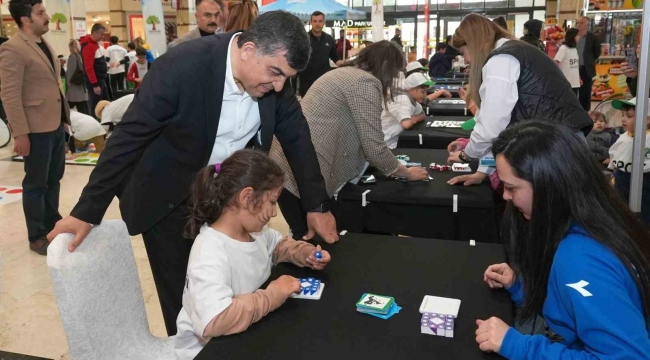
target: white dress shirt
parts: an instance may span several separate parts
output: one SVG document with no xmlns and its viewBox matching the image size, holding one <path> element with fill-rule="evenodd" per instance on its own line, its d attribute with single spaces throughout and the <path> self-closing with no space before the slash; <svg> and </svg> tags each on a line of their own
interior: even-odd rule
<svg viewBox="0 0 650 360">
<path fill-rule="evenodd" d="M 517 84 L 520 74 L 520 63 L 513 56 L 503 54 L 494 56 L 487 61 L 482 70 L 483 81 L 479 90 L 481 101 L 480 111 L 476 117 L 476 124 L 470 136 L 470 140 L 465 149 L 465 153 L 471 158 L 481 158 L 492 155 L 490 151 L 492 140 L 498 136 L 508 125 L 511 119 L 511 114 L 518 100 L 518 89 Z M 495 170 L 481 165 L 477 171 L 490 174 Z M 495 45 L 495 51 L 510 39 L 499 39 Z"/>
<path fill-rule="evenodd" d="M 258 99 L 251 97 L 248 93 L 240 91 L 233 76 L 231 60 L 231 48 L 233 40 L 241 33 L 237 33 L 230 40 L 227 58 L 225 82 L 219 124 L 216 138 L 209 162 L 209 165 L 221 163 L 233 153 L 238 150 L 243 149 L 258 130 L 261 123 L 258 103 Z"/>
</svg>

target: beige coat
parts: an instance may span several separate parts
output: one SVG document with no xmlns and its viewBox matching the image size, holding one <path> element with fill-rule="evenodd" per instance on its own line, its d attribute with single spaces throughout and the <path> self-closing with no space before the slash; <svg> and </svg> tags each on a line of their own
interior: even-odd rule
<svg viewBox="0 0 650 360">
<path fill-rule="evenodd" d="M 65 111 L 65 122 L 69 125 L 69 107 L 62 94 L 60 74 L 60 65 L 55 52 L 49 44 L 45 43 L 52 55 L 54 62 L 54 69 L 51 63 L 35 41 L 19 29 L 14 36 L 0 47 L 0 94 L 14 138 L 29 133 L 40 133 L 56 131 L 61 124 L 61 105 Z"/>
</svg>

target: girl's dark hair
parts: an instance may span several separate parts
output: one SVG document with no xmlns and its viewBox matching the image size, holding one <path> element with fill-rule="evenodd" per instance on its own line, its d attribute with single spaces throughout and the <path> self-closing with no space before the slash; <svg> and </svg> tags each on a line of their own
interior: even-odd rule
<svg viewBox="0 0 650 360">
<path fill-rule="evenodd" d="M 650 307 L 650 236 L 606 179 L 587 147 L 584 138 L 567 127 L 546 122 L 525 121 L 502 132 L 493 142 L 492 151 L 495 156 L 503 155 L 516 176 L 531 183 L 533 191 L 532 214 L 528 222 L 510 201 L 507 206 L 502 232 L 503 240 L 511 245 L 513 252 L 513 270 L 523 281 L 525 300 L 520 312 L 525 320 L 542 313 L 542 308 L 547 296 L 547 286 L 550 272 L 556 250 L 572 225 L 579 225 L 594 239 L 614 253 L 625 266 L 637 286 L 642 302 L 647 324 Z"/>
<path fill-rule="evenodd" d="M 381 82 L 384 101 L 388 101 L 392 99 L 392 95 L 398 86 L 397 81 L 398 73 L 404 69 L 406 65 L 406 60 L 402 51 L 394 42 L 383 40 L 368 46 L 361 50 L 357 58 L 345 63 L 340 66 L 355 66 L 365 71 L 369 72 Z"/>
<path fill-rule="evenodd" d="M 574 48 L 578 45 L 577 44 L 575 39 L 578 34 L 579 30 L 576 28 L 571 28 L 566 31 L 564 46 L 565 45 L 570 48 Z"/>
<path fill-rule="evenodd" d="M 506 30 L 508 30 L 508 27 L 506 19 L 502 16 L 496 17 L 498 18 L 493 19 L 493 22 L 501 27 Z"/>
<path fill-rule="evenodd" d="M 250 187 L 254 189 L 253 207 L 257 207 L 262 200 L 264 193 L 282 186 L 284 182 L 284 171 L 264 153 L 254 150 L 239 150 L 234 153 L 223 162 L 218 173 L 214 165 L 210 165 L 204 168 L 198 173 L 191 190 L 189 207 L 190 211 L 190 217 L 185 229 L 184 237 L 194 239 L 198 234 L 204 223 L 213 224 L 227 207 L 237 207 L 236 197 L 239 192 L 245 188 Z"/>
</svg>

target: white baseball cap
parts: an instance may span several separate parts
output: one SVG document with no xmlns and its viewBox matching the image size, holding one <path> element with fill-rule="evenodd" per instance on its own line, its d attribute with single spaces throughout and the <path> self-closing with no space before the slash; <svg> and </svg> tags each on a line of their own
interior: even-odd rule
<svg viewBox="0 0 650 360">
<path fill-rule="evenodd" d="M 414 70 L 423 70 L 427 71 L 430 70 L 426 67 L 423 67 L 421 63 L 417 61 L 413 61 L 415 62 L 410 62 L 406 67 L 406 73 L 407 73 Z"/>
<path fill-rule="evenodd" d="M 436 84 L 432 81 L 423 74 L 421 73 L 413 73 L 406 78 L 403 83 L 403 88 L 408 90 L 415 87 L 424 86 L 431 86 Z"/>
<path fill-rule="evenodd" d="M 630 106 L 636 108 L 636 97 L 633 98 L 629 100 L 627 100 L 617 99 L 612 101 L 612 106 L 614 109 L 621 110 L 624 105 Z M 650 116 L 650 105 L 648 108 L 648 112 L 647 116 Z"/>
</svg>

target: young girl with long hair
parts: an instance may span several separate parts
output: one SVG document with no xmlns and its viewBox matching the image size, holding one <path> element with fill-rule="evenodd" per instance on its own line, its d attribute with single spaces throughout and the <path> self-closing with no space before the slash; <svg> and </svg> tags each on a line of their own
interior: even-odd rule
<svg viewBox="0 0 650 360">
<path fill-rule="evenodd" d="M 483 276 L 490 288 L 506 288 L 520 308 L 521 315 L 524 320 L 540 315 L 544 317 L 554 341 L 543 335 L 524 335 L 497 318 L 477 321 L 476 339 L 481 350 L 496 352 L 509 359 L 650 359 L 650 236 L 607 181 L 580 135 L 563 126 L 546 122 L 528 121 L 508 128 L 494 140 L 492 150 L 495 156 L 499 177 L 504 185 L 504 199 L 508 202 L 502 232 L 504 243 L 510 243 L 513 250 L 512 267 L 507 264 L 490 265 Z"/>
<path fill-rule="evenodd" d="M 298 266 L 322 270 L 331 258 L 328 252 L 305 242 L 282 237 L 280 233 L 266 226 L 270 219 L 276 215 L 276 205 L 284 179 L 284 172 L 262 152 L 251 150 L 241 150 L 234 153 L 221 164 L 206 166 L 197 176 L 191 192 L 190 218 L 186 228 L 186 237 L 196 238 L 190 254 L 183 297 L 183 307 L 177 319 L 176 353 L 179 359 L 193 359 L 211 338 L 245 331 L 249 326 L 276 309 L 301 288 L 299 280 L 285 275 L 271 282 L 266 289 L 260 289 L 270 276 L 272 266 L 282 262 L 291 262 Z M 317 250 L 322 254 L 320 259 L 315 258 Z"/>
</svg>

